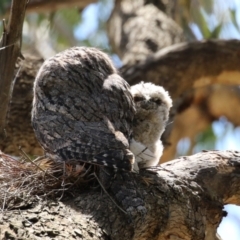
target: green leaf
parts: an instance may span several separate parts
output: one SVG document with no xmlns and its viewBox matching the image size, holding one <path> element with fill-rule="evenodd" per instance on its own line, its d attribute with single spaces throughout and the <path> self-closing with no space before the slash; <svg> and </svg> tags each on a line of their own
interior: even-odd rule
<svg viewBox="0 0 240 240">
<path fill-rule="evenodd" d="M 212 0 L 200 0 L 200 3 L 202 7 L 206 12 L 206 13 L 210 14 L 213 13 L 213 9 L 214 1 Z"/>
<path fill-rule="evenodd" d="M 207 39 L 211 36 L 211 32 L 208 26 L 208 24 L 201 9 L 195 12 L 196 16 L 195 14 L 196 23 L 198 26 L 204 38 Z"/>
<path fill-rule="evenodd" d="M 7 9 L 9 8 L 11 4 L 11 0 L 1 0 L 0 3 L 0 15 L 4 15 L 5 14 Z"/>
<path fill-rule="evenodd" d="M 214 28 L 209 37 L 209 39 L 214 39 L 219 38 L 219 36 L 221 32 L 223 24 L 222 22 L 220 23 Z"/>
<path fill-rule="evenodd" d="M 80 14 L 78 9 L 76 8 L 72 8 L 70 9 L 66 9 L 60 10 L 56 13 L 59 14 L 60 14 L 65 21 L 67 23 L 71 26 L 76 26 L 81 20 L 81 14 Z"/>
<path fill-rule="evenodd" d="M 205 131 L 199 134 L 196 138 L 196 143 L 197 141 L 196 148 L 197 149 L 214 149 L 215 147 L 216 139 L 217 139 L 215 135 L 211 124 L 208 129 Z"/>
<path fill-rule="evenodd" d="M 236 29 L 240 32 L 240 27 L 237 22 L 236 17 L 236 10 L 230 10 L 230 15 L 232 22 Z"/>
</svg>

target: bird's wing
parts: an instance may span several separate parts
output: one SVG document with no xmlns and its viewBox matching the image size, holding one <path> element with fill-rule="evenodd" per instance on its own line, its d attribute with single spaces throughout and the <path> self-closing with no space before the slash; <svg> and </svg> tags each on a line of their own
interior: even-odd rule
<svg viewBox="0 0 240 240">
<path fill-rule="evenodd" d="M 129 145 L 128 140 L 131 133 L 131 126 L 134 113 L 134 107 L 128 85 L 121 77 L 115 74 L 111 75 L 105 80 L 104 76 L 96 71 L 88 72 L 71 64 L 65 65 L 60 74 L 53 69 L 46 72 L 38 77 L 47 80 L 42 82 L 39 78 L 37 83 L 41 85 L 39 91 L 35 93 L 39 101 L 40 106 L 35 114 L 33 114 L 33 125 L 37 137 L 48 154 L 58 160 L 79 160 L 101 165 L 109 166 L 113 165 L 128 170 L 131 168 L 131 160 L 134 156 L 129 156 Z M 57 71 L 62 67 L 56 66 Z M 40 94 L 45 94 L 43 99 Z"/>
</svg>

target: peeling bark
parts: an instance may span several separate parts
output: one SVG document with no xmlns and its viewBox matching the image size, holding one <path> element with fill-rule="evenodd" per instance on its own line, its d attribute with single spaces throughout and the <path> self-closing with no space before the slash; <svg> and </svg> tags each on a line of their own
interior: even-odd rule
<svg viewBox="0 0 240 240">
<path fill-rule="evenodd" d="M 74 238 L 81 239 L 150 239 L 183 239 L 208 240 L 217 239 L 216 232 L 218 225 L 226 214 L 223 210 L 223 204 L 235 204 L 240 205 L 240 153 L 235 151 L 210 151 L 199 153 L 189 157 L 183 157 L 149 170 L 144 170 L 139 174 L 132 174 L 132 178 L 138 183 L 137 187 L 141 193 L 146 204 L 147 212 L 145 216 L 137 215 L 130 219 L 116 207 L 109 197 L 97 189 L 80 193 L 73 197 L 69 197 L 62 201 L 42 200 L 21 210 L 6 210 L 2 212 L 0 224 L 1 232 L 1 239 L 27 239 L 50 239 L 54 237 L 58 239 Z"/>
</svg>

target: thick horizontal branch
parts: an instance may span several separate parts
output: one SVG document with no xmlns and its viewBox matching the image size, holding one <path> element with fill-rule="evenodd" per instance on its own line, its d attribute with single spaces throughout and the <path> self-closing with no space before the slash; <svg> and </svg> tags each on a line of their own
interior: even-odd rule
<svg viewBox="0 0 240 240">
<path fill-rule="evenodd" d="M 134 84 L 140 81 L 149 81 L 161 85 L 166 88 L 174 99 L 178 98 L 185 92 L 194 87 L 200 87 L 212 84 L 239 84 L 240 74 L 239 61 L 240 63 L 240 41 L 236 40 L 217 40 L 213 41 L 208 41 L 185 43 L 177 44 L 160 50 L 144 61 L 133 66 L 124 66 L 121 70 L 123 76 L 130 84 Z"/>
<path fill-rule="evenodd" d="M 233 151 L 210 151 L 201 153 L 188 157 L 183 157 L 147 171 L 145 170 L 137 174 L 132 173 L 132 180 L 136 182 L 136 187 L 143 197 L 147 211 L 145 216 L 136 215 L 130 219 L 116 207 L 115 203 L 105 194 L 96 189 L 78 195 L 62 202 L 45 200 L 32 207 L 25 207 L 20 214 L 15 210 L 2 212 L 4 221 L 0 222 L 1 226 L 1 239 L 4 235 L 18 237 L 30 237 L 36 239 L 43 237 L 56 237 L 59 239 L 64 239 L 74 237 L 80 239 L 181 239 L 211 240 L 216 238 L 216 230 L 222 218 L 226 214 L 223 210 L 223 205 L 231 203 L 240 205 L 240 153 Z"/>
</svg>

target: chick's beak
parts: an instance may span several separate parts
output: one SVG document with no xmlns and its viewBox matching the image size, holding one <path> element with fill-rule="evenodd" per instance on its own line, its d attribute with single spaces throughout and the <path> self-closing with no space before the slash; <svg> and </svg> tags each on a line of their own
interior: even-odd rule
<svg viewBox="0 0 240 240">
<path fill-rule="evenodd" d="M 148 110 L 153 109 L 155 104 L 153 104 L 155 103 L 149 100 L 145 100 L 141 102 L 141 107 L 146 110 Z"/>
</svg>

